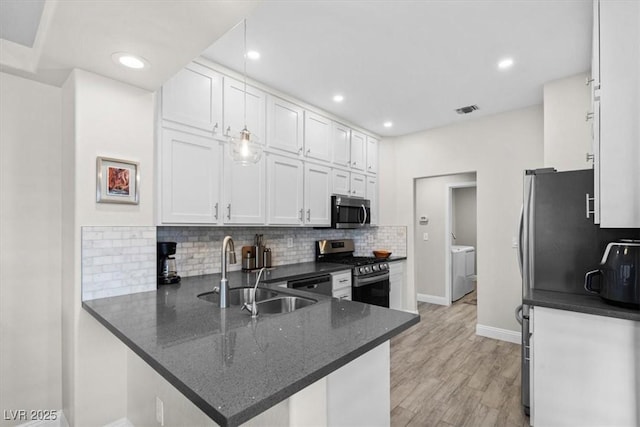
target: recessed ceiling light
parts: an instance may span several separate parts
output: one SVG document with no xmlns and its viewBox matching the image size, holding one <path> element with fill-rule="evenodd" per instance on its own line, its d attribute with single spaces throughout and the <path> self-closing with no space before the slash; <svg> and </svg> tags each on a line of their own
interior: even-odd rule
<svg viewBox="0 0 640 427">
<path fill-rule="evenodd" d="M 393 124 L 391 121 L 387 121 L 383 123 L 383 126 L 386 128 L 390 128 L 394 125 Z"/>
<path fill-rule="evenodd" d="M 344 100 L 344 96 L 339 94 L 338 94 L 333 97 L 334 102 L 340 103 L 341 102 Z"/>
<path fill-rule="evenodd" d="M 112 59 L 118 64 L 132 69 L 142 69 L 146 67 L 148 63 L 145 59 L 141 57 L 136 55 L 123 52 L 117 52 L 112 55 Z"/>
<path fill-rule="evenodd" d="M 514 62 L 512 58 L 504 58 L 498 62 L 498 68 L 501 70 L 505 70 L 513 66 Z"/>
<path fill-rule="evenodd" d="M 247 58 L 253 60 L 258 60 L 260 57 L 260 53 L 254 50 L 252 50 L 247 52 Z"/>
</svg>

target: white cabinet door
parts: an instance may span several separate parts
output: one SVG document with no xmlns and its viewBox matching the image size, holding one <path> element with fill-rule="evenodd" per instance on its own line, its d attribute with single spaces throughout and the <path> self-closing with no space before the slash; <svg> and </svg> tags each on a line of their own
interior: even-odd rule
<svg viewBox="0 0 640 427">
<path fill-rule="evenodd" d="M 600 152 L 599 160 L 600 174 L 600 226 L 604 228 L 640 228 L 640 170 L 638 166 L 640 156 L 640 2 L 633 0 L 626 1 L 600 1 L 600 38 L 599 42 L 600 72 Z"/>
<path fill-rule="evenodd" d="M 216 224 L 220 215 L 220 186 L 222 174 L 221 163 L 221 156 L 222 150 L 218 142 L 208 138 L 171 130 L 163 129 L 160 165 L 161 183 L 161 223 L 193 223 Z"/>
<path fill-rule="evenodd" d="M 366 147 L 366 136 L 363 134 L 352 130 L 351 135 L 351 160 L 350 165 L 352 169 L 361 171 L 365 171 L 365 165 L 366 157 L 365 153 Z"/>
<path fill-rule="evenodd" d="M 250 86 L 246 86 L 246 123 L 245 120 L 245 102 L 244 83 L 225 76 L 224 83 L 224 133 L 233 137 L 238 136 L 240 131 L 246 126 L 260 144 L 265 144 L 265 95 L 262 91 Z"/>
<path fill-rule="evenodd" d="M 221 133 L 220 128 L 222 124 L 222 98 L 223 76 L 201 65 L 192 63 L 183 69 L 162 86 L 162 119 L 182 124 L 215 134 Z"/>
<path fill-rule="evenodd" d="M 331 121 L 324 117 L 305 110 L 305 124 L 304 135 L 305 155 L 306 157 L 319 160 L 330 161 L 331 157 Z"/>
<path fill-rule="evenodd" d="M 332 146 L 333 163 L 339 166 L 348 167 L 350 163 L 350 129 L 346 126 L 332 121 L 332 136 L 331 140 Z"/>
<path fill-rule="evenodd" d="M 365 175 L 355 173 L 351 173 L 350 182 L 350 187 L 351 191 L 350 192 L 351 196 L 364 198 L 366 193 L 366 180 Z"/>
<path fill-rule="evenodd" d="M 221 212 L 225 224 L 265 224 L 265 158 L 263 157 L 258 163 L 244 166 L 238 163 L 231 161 L 227 155 L 224 162 L 223 206 Z"/>
<path fill-rule="evenodd" d="M 268 94 L 267 101 L 267 140 L 266 142 L 268 147 L 283 150 L 290 153 L 301 154 L 303 149 L 303 108 L 277 97 Z"/>
<path fill-rule="evenodd" d="M 370 200 L 370 205 L 371 225 L 378 225 L 378 196 L 377 181 L 376 177 L 366 176 L 366 199 Z"/>
<path fill-rule="evenodd" d="M 389 298 L 390 308 L 399 310 L 403 310 L 403 294 L 405 279 L 405 261 L 395 261 L 389 263 L 390 281 L 390 293 Z"/>
<path fill-rule="evenodd" d="M 305 224 L 317 226 L 327 226 L 331 224 L 330 198 L 331 196 L 331 169 L 323 166 L 308 163 L 304 165 L 305 171 L 305 189 L 304 194 L 305 204 L 304 208 Z"/>
<path fill-rule="evenodd" d="M 332 194 L 343 195 L 347 196 L 351 195 L 350 187 L 351 185 L 351 173 L 343 170 L 333 169 L 332 174 Z"/>
<path fill-rule="evenodd" d="M 635 426 L 638 421 L 637 407 L 640 400 L 640 390 L 638 386 L 638 368 L 640 364 L 640 322 L 534 306 L 533 333 L 534 342 L 531 347 L 532 380 L 532 414 L 536 426 Z"/>
<path fill-rule="evenodd" d="M 378 167 L 378 140 L 372 137 L 367 136 L 366 143 L 367 147 L 366 151 L 367 161 L 367 172 L 373 174 L 377 173 Z"/>
<path fill-rule="evenodd" d="M 269 153 L 267 156 L 267 209 L 268 213 L 267 224 L 290 225 L 299 225 L 303 224 L 303 178 L 304 174 L 303 163 L 299 160 L 292 159 L 274 154 Z"/>
</svg>

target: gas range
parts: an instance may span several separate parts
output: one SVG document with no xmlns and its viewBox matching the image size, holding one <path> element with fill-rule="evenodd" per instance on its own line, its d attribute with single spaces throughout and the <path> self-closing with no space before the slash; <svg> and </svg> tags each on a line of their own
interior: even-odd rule
<svg viewBox="0 0 640 427">
<path fill-rule="evenodd" d="M 380 259 L 373 257 L 368 257 L 354 256 L 355 246 L 352 239 L 343 239 L 339 240 L 322 240 L 316 242 L 316 260 L 322 262 L 329 262 L 345 264 L 352 266 L 352 300 L 389 308 L 389 293 L 390 289 L 389 278 L 389 265 L 384 259 Z"/>
</svg>

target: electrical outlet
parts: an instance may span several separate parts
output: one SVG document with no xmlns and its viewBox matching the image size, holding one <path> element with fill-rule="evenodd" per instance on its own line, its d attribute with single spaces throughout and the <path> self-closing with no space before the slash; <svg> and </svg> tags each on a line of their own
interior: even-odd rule
<svg viewBox="0 0 640 427">
<path fill-rule="evenodd" d="M 288 239 L 287 237 L 287 247 L 289 248 L 293 247 L 293 238 L 289 237 Z"/>
<path fill-rule="evenodd" d="M 424 241 L 428 241 L 429 240 L 429 236 L 427 232 L 424 232 L 423 235 L 423 239 Z"/>
<path fill-rule="evenodd" d="M 156 396 L 156 419 L 158 423 L 162 426 L 164 426 L 164 413 L 163 402 L 160 398 Z"/>
</svg>

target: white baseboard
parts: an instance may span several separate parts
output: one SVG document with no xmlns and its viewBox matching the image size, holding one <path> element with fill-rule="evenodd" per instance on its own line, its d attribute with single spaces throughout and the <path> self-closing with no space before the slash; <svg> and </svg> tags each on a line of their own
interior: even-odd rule
<svg viewBox="0 0 640 427">
<path fill-rule="evenodd" d="M 425 302 L 433 304 L 448 306 L 450 305 L 450 302 L 444 297 L 440 297 L 426 294 L 422 294 L 418 293 L 417 296 L 417 301 L 421 302 Z"/>
<path fill-rule="evenodd" d="M 69 424 L 62 410 L 56 410 L 56 420 L 33 420 L 19 425 L 18 427 L 69 427 Z M 31 415 L 29 411 L 24 415 L 28 417 Z M 7 419 L 5 412 L 5 419 Z"/>
<path fill-rule="evenodd" d="M 476 335 L 496 339 L 513 343 L 517 344 L 521 344 L 521 332 L 517 332 L 513 331 L 484 325 L 476 324 Z"/>
<path fill-rule="evenodd" d="M 134 425 L 126 418 L 121 418 L 103 426 L 104 427 L 134 427 Z"/>
</svg>

